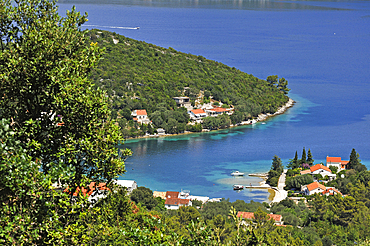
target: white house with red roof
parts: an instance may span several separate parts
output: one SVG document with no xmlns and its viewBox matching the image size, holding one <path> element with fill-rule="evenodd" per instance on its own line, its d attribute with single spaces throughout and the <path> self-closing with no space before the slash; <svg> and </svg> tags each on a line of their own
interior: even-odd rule
<svg viewBox="0 0 370 246">
<path fill-rule="evenodd" d="M 141 124 L 149 124 L 150 122 L 149 118 L 148 117 L 147 113 L 145 109 L 140 109 L 142 110 L 134 110 L 131 114 L 133 117 L 133 119 L 136 123 L 137 122 Z"/>
<path fill-rule="evenodd" d="M 347 165 L 349 161 L 343 160 L 341 160 L 341 157 L 331 157 L 327 156 L 326 159 L 326 166 L 328 167 L 333 166 L 338 168 L 338 172 L 342 170 L 345 170 Z"/>
<path fill-rule="evenodd" d="M 214 107 L 216 108 L 208 109 L 206 111 L 207 115 L 214 117 L 215 117 L 222 114 L 226 113 L 226 114 L 230 115 L 232 114 L 231 109 L 228 109 L 220 107 Z"/>
<path fill-rule="evenodd" d="M 165 202 L 165 208 L 175 210 L 179 209 L 182 206 L 191 206 L 192 204 L 191 200 L 190 199 L 172 198 L 167 198 Z"/>
<path fill-rule="evenodd" d="M 342 193 L 333 187 L 329 187 L 331 188 L 327 188 L 323 193 L 322 191 L 322 194 L 327 196 L 331 195 L 335 195 L 338 194 L 342 196 Z"/>
<path fill-rule="evenodd" d="M 194 109 L 189 111 L 190 118 L 193 120 L 199 120 L 205 117 L 207 117 L 207 113 L 202 109 Z"/>
<path fill-rule="evenodd" d="M 328 176 L 332 176 L 332 174 L 331 170 L 327 167 L 321 164 L 317 164 L 315 165 L 311 167 L 310 166 L 310 171 L 312 175 L 317 174 L 321 174 L 323 177 Z"/>
<path fill-rule="evenodd" d="M 301 187 L 301 191 L 304 192 L 305 195 L 311 195 L 317 193 L 321 193 L 325 191 L 326 189 L 327 188 L 323 185 L 317 182 L 314 182 L 312 183 Z"/>
<path fill-rule="evenodd" d="M 254 214 L 253 212 L 243 212 L 239 211 L 237 215 L 237 217 L 242 217 L 243 221 L 244 219 L 244 223 L 246 223 L 245 221 L 252 221 L 255 219 Z M 283 225 L 282 216 L 283 215 L 273 214 L 267 214 L 268 218 L 269 216 L 270 221 L 271 219 L 274 220 L 274 224 L 277 225 Z"/>
</svg>

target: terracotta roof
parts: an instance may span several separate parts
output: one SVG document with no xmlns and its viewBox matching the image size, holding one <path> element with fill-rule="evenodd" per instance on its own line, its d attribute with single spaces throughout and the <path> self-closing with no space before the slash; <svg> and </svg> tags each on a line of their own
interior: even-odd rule
<svg viewBox="0 0 370 246">
<path fill-rule="evenodd" d="M 195 109 L 190 111 L 193 112 L 195 114 L 203 114 L 206 112 L 202 109 Z"/>
<path fill-rule="evenodd" d="M 336 189 L 334 188 L 330 188 L 326 189 L 323 193 L 322 191 L 322 194 L 327 194 L 328 193 L 332 195 L 334 195 L 334 193 L 336 193 L 342 195 L 342 193 Z"/>
<path fill-rule="evenodd" d="M 211 109 L 211 111 L 220 112 L 224 112 L 228 111 L 224 108 L 218 107 Z"/>
<path fill-rule="evenodd" d="M 170 198 L 178 198 L 179 194 L 179 192 L 171 191 L 167 191 L 166 193 L 166 197 L 167 199 Z"/>
<path fill-rule="evenodd" d="M 321 164 L 317 164 L 315 165 L 311 167 L 310 166 L 310 171 L 313 172 L 320 169 L 323 169 L 329 172 L 331 172 L 331 170 L 327 167 Z"/>
<path fill-rule="evenodd" d="M 304 170 L 299 173 L 302 175 L 311 173 L 311 171 L 309 168 L 308 170 Z"/>
<path fill-rule="evenodd" d="M 243 212 L 239 211 L 237 215 L 237 217 L 243 216 L 241 217 L 244 219 L 252 219 L 250 220 L 254 219 L 254 213 L 252 212 Z M 274 214 L 268 214 L 266 215 L 277 222 L 280 222 L 282 219 L 282 215 Z"/>
<path fill-rule="evenodd" d="M 172 198 L 167 198 L 165 202 L 165 205 L 188 205 L 190 201 L 190 199 L 173 198 Z"/>
<path fill-rule="evenodd" d="M 326 161 L 327 162 L 341 162 L 341 157 L 331 157 L 327 156 Z"/>
<path fill-rule="evenodd" d="M 348 161 L 341 161 L 341 162 L 342 165 L 346 165 L 350 162 Z"/>
<path fill-rule="evenodd" d="M 139 115 L 147 115 L 147 113 L 145 109 L 141 110 L 136 110 L 136 114 Z"/>
<path fill-rule="evenodd" d="M 74 191 L 73 196 L 78 196 L 78 193 L 81 191 L 84 197 L 85 195 L 90 196 L 96 189 L 103 190 L 108 190 L 110 189 L 106 187 L 106 183 L 99 183 L 99 184 L 97 187 L 95 182 L 91 182 L 88 187 L 89 188 L 81 187 L 83 188 L 77 187 L 75 193 Z M 65 192 L 69 192 L 69 189 L 67 188 L 63 191 Z"/>
<path fill-rule="evenodd" d="M 317 182 L 312 182 L 314 183 L 309 184 L 306 186 L 309 191 L 315 190 L 315 189 L 319 188 L 325 191 L 326 189 L 327 188 L 323 185 Z"/>
</svg>

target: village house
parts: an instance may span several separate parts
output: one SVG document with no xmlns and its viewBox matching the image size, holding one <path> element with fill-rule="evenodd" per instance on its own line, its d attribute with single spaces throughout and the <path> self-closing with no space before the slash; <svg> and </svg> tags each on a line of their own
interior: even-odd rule
<svg viewBox="0 0 370 246">
<path fill-rule="evenodd" d="M 328 180 L 332 180 L 336 178 L 336 174 L 333 174 L 329 168 L 321 164 L 317 164 L 311 167 L 310 166 L 311 175 L 319 174 L 323 177 L 327 176 L 330 179 Z"/>
<path fill-rule="evenodd" d="M 244 223 L 248 225 L 255 219 L 254 217 L 254 213 L 252 212 L 243 212 L 239 211 L 237 215 L 237 217 L 242 217 Z M 270 219 L 274 220 L 274 224 L 277 225 L 283 225 L 282 216 L 283 215 L 271 214 L 267 214 L 267 215 Z"/>
<path fill-rule="evenodd" d="M 177 107 L 184 107 L 188 109 L 189 110 L 193 109 L 192 108 L 191 104 L 190 99 L 189 97 L 173 97 L 173 98 L 175 101 L 177 105 Z"/>
<path fill-rule="evenodd" d="M 190 199 L 172 198 L 167 198 L 165 202 L 165 208 L 175 210 L 179 209 L 182 206 L 190 206 L 192 205 L 192 201 L 191 203 Z"/>
<path fill-rule="evenodd" d="M 310 174 L 312 175 L 319 174 L 323 177 L 327 176 L 330 179 L 328 180 L 332 180 L 336 178 L 336 174 L 333 174 L 329 168 L 321 164 L 317 164 L 313 166 L 309 168 L 311 169 L 304 170 L 300 172 L 301 175 Z"/>
<path fill-rule="evenodd" d="M 202 109 L 194 109 L 189 111 L 190 119 L 193 120 L 199 120 L 205 117 L 207 117 L 207 113 Z"/>
<path fill-rule="evenodd" d="M 326 187 L 323 185 L 317 182 L 313 182 L 313 183 L 306 185 L 305 185 L 301 187 L 301 191 L 306 195 L 311 195 L 317 193 L 321 193 L 326 190 Z"/>
<path fill-rule="evenodd" d="M 341 157 L 331 157 L 327 156 L 326 159 L 326 166 L 328 167 L 333 166 L 338 168 L 338 172 L 342 170 L 344 170 L 346 169 L 346 165 L 347 165 L 349 161 L 341 160 Z"/>
<path fill-rule="evenodd" d="M 211 109 L 206 109 L 206 112 L 208 116 L 216 117 L 225 113 L 229 115 L 233 114 L 232 113 L 230 109 L 228 109 L 220 107 L 216 107 Z"/>
<path fill-rule="evenodd" d="M 333 187 L 329 187 L 331 188 L 327 188 L 323 193 L 322 191 L 322 194 L 327 196 L 332 195 L 340 194 L 342 197 L 342 193 Z"/>
<path fill-rule="evenodd" d="M 149 118 L 148 117 L 147 113 L 145 109 L 141 109 L 143 110 L 134 110 L 131 114 L 133 117 L 133 121 L 136 122 L 140 123 L 141 124 L 149 124 L 150 122 Z"/>
</svg>

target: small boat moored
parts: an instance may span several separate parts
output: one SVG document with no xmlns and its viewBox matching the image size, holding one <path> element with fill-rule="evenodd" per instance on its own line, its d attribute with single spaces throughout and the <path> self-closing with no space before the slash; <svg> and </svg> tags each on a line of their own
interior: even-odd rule
<svg viewBox="0 0 370 246">
<path fill-rule="evenodd" d="M 237 171 L 235 171 L 230 174 L 233 176 L 243 176 L 244 174 L 244 173 Z"/>
<path fill-rule="evenodd" d="M 244 188 L 242 185 L 233 185 L 233 189 L 236 190 L 240 190 Z"/>
</svg>

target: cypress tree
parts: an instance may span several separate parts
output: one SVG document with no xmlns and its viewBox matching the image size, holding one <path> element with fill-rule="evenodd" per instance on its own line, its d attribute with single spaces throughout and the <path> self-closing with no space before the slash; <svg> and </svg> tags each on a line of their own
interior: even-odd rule
<svg viewBox="0 0 370 246">
<path fill-rule="evenodd" d="M 313 160 L 312 155 L 310 150 L 309 148 L 307 155 L 307 160 L 306 160 L 309 165 L 312 166 L 314 162 L 314 158 Z"/>
<path fill-rule="evenodd" d="M 300 161 L 300 163 L 301 165 L 305 163 L 307 163 L 306 156 L 306 154 L 305 147 L 303 147 L 302 157 Z"/>
</svg>

